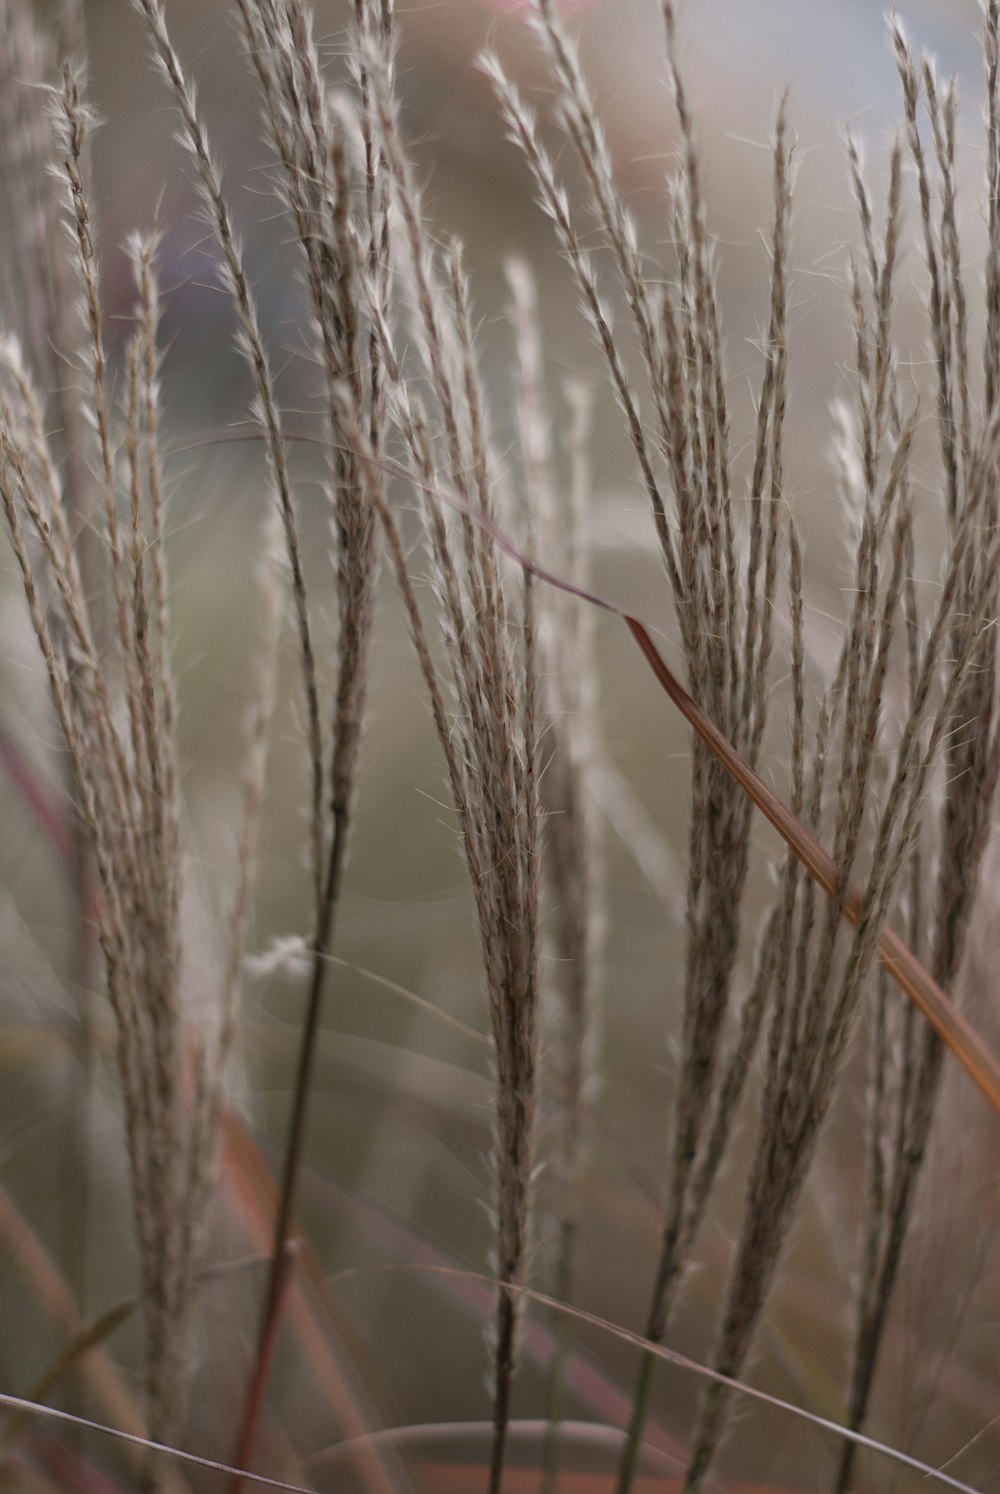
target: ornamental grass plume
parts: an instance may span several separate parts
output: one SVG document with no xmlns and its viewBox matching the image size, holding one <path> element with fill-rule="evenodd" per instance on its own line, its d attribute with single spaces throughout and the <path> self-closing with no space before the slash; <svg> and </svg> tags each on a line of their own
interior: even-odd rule
<svg viewBox="0 0 1000 1494">
<path fill-rule="evenodd" d="M 190 1370 L 190 1333 L 194 1288 L 217 1153 L 227 1066 L 235 1034 L 241 957 L 246 935 L 277 639 L 271 563 L 263 587 L 266 621 L 256 657 L 254 706 L 246 759 L 235 899 L 229 925 L 229 968 L 210 1019 L 187 1007 L 182 894 L 185 866 L 176 694 L 170 655 L 170 595 L 165 551 L 166 497 L 160 451 L 159 292 L 156 271 L 157 235 L 134 235 L 128 246 L 138 298 L 120 411 L 110 397 L 98 257 L 86 162 L 92 121 L 80 73 L 68 65 L 51 93 L 53 168 L 63 186 L 65 282 L 76 286 L 81 327 L 79 381 L 71 395 L 81 403 L 73 429 L 88 429 L 111 603 L 110 619 L 85 583 L 74 524 L 82 500 L 68 486 L 82 467 L 63 461 L 47 432 L 46 404 L 18 340 L 8 333 L 0 347 L 0 498 L 72 774 L 75 803 L 100 879 L 95 914 L 116 1032 L 116 1051 L 146 1329 L 146 1381 L 150 1437 L 169 1442 L 180 1431 Z"/>
<path fill-rule="evenodd" d="M 438 263 L 425 230 L 419 195 L 402 145 L 388 49 L 384 38 L 362 53 L 399 224 L 404 281 L 413 296 L 413 326 L 422 376 L 419 395 L 395 345 L 383 344 L 389 406 L 404 443 L 406 476 L 418 499 L 447 669 L 447 696 L 431 654 L 396 522 L 386 500 L 384 479 L 373 452 L 364 449 L 373 502 L 382 519 L 445 758 L 477 915 L 495 1062 L 494 1217 L 498 1291 L 494 1332 L 493 1444 L 489 1484 L 495 1494 L 502 1484 L 518 1339 L 521 1296 L 505 1289 L 525 1283 L 531 1248 L 539 1069 L 539 714 L 533 579 L 525 569 L 515 614 L 491 535 L 478 520 L 495 521 L 500 483 L 489 437 L 473 339 L 469 291 L 459 245 L 451 243 Z M 458 516 L 443 507 L 437 491 L 443 481 L 458 507 Z"/>
<path fill-rule="evenodd" d="M 993 0 L 984 9 L 984 51 L 987 81 L 988 248 L 985 266 L 986 327 L 984 336 L 982 396 L 977 401 L 970 376 L 970 334 L 957 211 L 957 94 L 953 79 L 942 91 L 930 59 L 916 60 L 898 19 L 893 22 L 892 41 L 903 94 L 904 137 L 916 177 L 928 287 L 929 328 L 937 381 L 937 428 L 948 530 L 959 526 L 971 483 L 986 481 L 982 521 L 989 532 L 996 525 L 998 496 L 995 476 L 976 477 L 976 446 L 994 420 L 1000 383 L 1000 347 L 997 336 L 1000 295 L 1000 210 L 996 201 L 1000 6 Z M 1000 768 L 996 691 L 997 663 L 993 627 L 974 624 L 996 615 L 998 599 L 988 546 L 972 545 L 967 554 L 952 626 L 954 651 L 974 650 L 944 749 L 942 803 L 934 826 L 929 810 L 921 818 L 910 864 L 908 911 L 911 940 L 922 949 L 934 978 L 947 989 L 959 978 L 983 865 Z M 880 987 L 875 1006 L 869 1116 L 868 1230 L 861 1269 L 848 1408 L 851 1428 L 862 1427 L 929 1139 L 942 1072 L 943 1046 L 937 1037 L 891 1007 Z M 872 214 L 857 152 L 851 145 L 850 159 L 867 258 L 877 264 L 872 238 Z M 848 1488 L 855 1457 L 854 1447 L 845 1442 L 836 1479 L 840 1494 Z M 919 627 L 915 597 L 908 595 L 907 627 L 911 637 Z M 931 149 L 925 147 L 921 130 L 921 104 L 930 131 Z M 911 644 L 910 692 L 915 688 L 916 662 Z"/>
<path fill-rule="evenodd" d="M 297 0 L 240 4 L 247 49 L 261 86 L 268 139 L 278 163 L 277 192 L 292 221 L 304 259 L 310 323 L 309 332 L 326 387 L 328 477 L 327 494 L 332 520 L 337 601 L 336 672 L 329 728 L 322 723 L 322 682 L 301 553 L 287 439 L 257 309 L 192 85 L 172 44 L 160 0 L 134 0 L 147 26 L 154 60 L 172 90 L 180 122 L 180 139 L 191 159 L 205 214 L 221 255 L 220 274 L 238 317 L 237 343 L 254 381 L 254 416 L 263 440 L 285 536 L 305 698 L 311 793 L 310 864 L 315 902 L 307 996 L 282 1174 L 269 1277 L 235 1462 L 249 1463 L 269 1369 L 283 1293 L 326 975 L 343 885 L 354 808 L 366 701 L 376 568 L 374 517 L 358 476 L 356 459 L 342 438 L 336 405 L 341 382 L 350 386 L 353 408 L 364 416 L 375 451 L 381 450 L 384 413 L 381 371 L 374 341 L 363 347 L 357 309 L 358 232 L 351 204 L 352 181 L 343 130 L 332 112 L 320 71 L 308 14 Z M 369 152 L 367 159 L 368 258 L 377 253 L 385 229 L 378 165 Z"/>
<path fill-rule="evenodd" d="M 792 168 L 784 112 L 779 113 L 775 150 L 775 220 L 772 245 L 772 303 L 752 468 L 746 496 L 734 494 L 721 331 L 697 150 L 684 87 L 676 64 L 670 69 L 682 136 L 682 168 L 671 184 L 672 223 L 679 259 L 676 289 L 643 263 L 634 224 L 617 190 L 607 145 L 574 48 L 551 6 L 544 3 L 536 26 L 554 84 L 559 124 L 576 151 L 587 185 L 589 213 L 606 241 L 634 327 L 653 411 L 647 424 L 629 382 L 620 347 L 573 209 L 539 137 L 535 119 L 492 55 L 481 61 L 497 92 L 508 133 L 527 159 L 543 209 L 552 220 L 618 397 L 649 498 L 680 627 L 692 693 L 753 766 L 758 759 L 765 730 L 773 636 L 772 611 L 782 556 L 782 447 L 785 412 L 785 307 Z M 763 1002 L 753 995 L 745 1007 L 743 1043 L 724 1064 L 720 1054 L 739 942 L 739 907 L 747 876 L 750 820 L 747 799 L 705 748 L 694 742 L 687 903 L 688 944 L 682 1042 L 668 1214 L 645 1334 L 657 1343 L 665 1332 L 673 1296 L 711 1185 L 759 1027 Z M 649 1355 L 643 1361 L 622 1484 L 630 1483 L 648 1404 L 654 1361 Z M 738 541 L 738 504 L 750 514 L 749 546 L 743 558 Z M 672 55 L 675 25 L 672 7 L 663 12 Z"/>
</svg>

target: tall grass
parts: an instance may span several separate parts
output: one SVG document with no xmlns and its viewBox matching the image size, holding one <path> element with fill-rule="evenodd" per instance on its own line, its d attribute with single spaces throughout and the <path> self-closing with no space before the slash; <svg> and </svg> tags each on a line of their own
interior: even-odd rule
<svg viewBox="0 0 1000 1494">
<path fill-rule="evenodd" d="M 597 346 L 593 377 L 549 392 L 535 276 L 520 260 L 508 267 L 513 440 L 501 435 L 461 244 L 439 240 L 422 197 L 397 86 L 397 27 L 392 0 L 354 0 L 343 76 L 325 68 L 305 0 L 235 0 L 237 29 L 257 94 L 275 204 L 299 261 L 302 328 L 320 414 L 306 438 L 320 449 L 329 549 L 325 578 L 304 549 L 302 476 L 279 380 L 220 166 L 163 0 L 134 0 L 196 187 L 244 371 L 271 507 L 261 533 L 232 891 L 218 931 L 225 951 L 207 1011 L 193 1005 L 188 903 L 196 872 L 186 833 L 161 399 L 160 232 L 128 240 L 137 307 L 119 370 L 110 348 L 100 236 L 90 178 L 91 115 L 75 7 L 48 33 L 25 0 L 2 0 L 0 46 L 13 274 L 20 313 L 0 341 L 0 499 L 67 769 L 81 939 L 77 985 L 97 982 L 110 1010 L 145 1336 L 145 1426 L 154 1444 L 181 1440 L 195 1361 L 194 1310 L 218 1168 L 267 1250 L 268 1269 L 232 1418 L 210 1453 L 242 1488 L 266 1428 L 281 1326 L 291 1318 L 315 1364 L 327 1367 L 342 1328 L 298 1227 L 312 1093 L 360 791 L 381 554 L 403 608 L 443 766 L 476 929 L 490 1054 L 491 1447 L 479 1479 L 494 1494 L 505 1486 L 527 1298 L 591 1309 L 580 1253 L 591 1151 L 608 1135 L 597 1079 L 599 1033 L 615 1026 L 613 926 L 598 807 L 609 803 L 598 707 L 589 450 L 595 380 L 605 378 L 617 403 L 671 602 L 692 731 L 681 969 L 664 992 L 676 1055 L 655 1262 L 617 1457 L 618 1494 L 633 1489 L 649 1438 L 657 1379 L 728 1163 L 746 1173 L 699 1409 L 681 1433 L 686 1494 L 709 1486 L 833 1109 L 851 1089 L 851 1051 L 865 1049 L 865 1183 L 848 1371 L 837 1416 L 848 1430 L 829 1487 L 852 1488 L 930 1143 L 946 1050 L 940 1034 L 891 985 L 933 993 L 928 1009 L 947 1033 L 981 886 L 1000 765 L 995 618 L 1000 590 L 1000 0 L 985 5 L 987 253 L 982 311 L 961 242 L 957 95 L 891 20 L 903 110 L 883 192 L 875 193 L 856 139 L 844 143 L 859 231 L 844 274 L 853 356 L 831 434 L 852 570 L 828 668 L 814 657 L 807 558 L 786 470 L 795 399 L 789 375 L 798 148 L 785 97 L 773 121 L 766 305 L 749 429 L 735 429 L 710 203 L 672 0 L 659 5 L 678 153 L 660 207 L 664 256 L 643 247 L 575 39 L 551 0 L 530 15 L 553 117 L 542 122 L 492 50 L 479 60 Z M 309 896 L 298 923 L 306 992 L 285 1141 L 274 1185 L 238 1124 L 229 1088 L 251 930 L 282 622 L 289 617 L 300 681 Z M 554 1327 L 539 1470 L 553 1489 L 570 1441 L 560 1432 L 577 1359 L 566 1311 Z M 912 179 L 930 362 L 926 378 L 902 357 L 896 323 Z M 786 836 L 767 901 L 754 848 L 755 810 L 770 793 Z M 363 1376 L 337 1359 L 326 1383 L 346 1425 L 365 1435 Z M 361 1463 L 370 1487 L 406 1486 L 414 1469 L 373 1449 Z M 43 824 L 47 790 L 14 751 L 3 761 Z M 629 805 L 639 864 L 662 864 L 662 852 Z M 933 588 L 917 584 L 930 534 L 941 561 Z M 175 1478 L 162 1456 L 135 1475 L 149 1489 Z M 121 1320 L 115 1315 L 69 1352 L 66 1369 Z M 100 939 L 100 974 L 85 957 L 90 926 Z M 625 616 L 648 658 L 657 658 L 648 630 Z"/>
</svg>

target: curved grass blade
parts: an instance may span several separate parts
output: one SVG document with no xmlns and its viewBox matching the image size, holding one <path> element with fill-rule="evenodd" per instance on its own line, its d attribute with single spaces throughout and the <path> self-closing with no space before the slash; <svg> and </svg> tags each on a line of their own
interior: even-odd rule
<svg viewBox="0 0 1000 1494">
<path fill-rule="evenodd" d="M 556 1313 L 569 1316 L 578 1322 L 633 1346 L 673 1366 L 799 1419 L 920 1474 L 926 1479 L 964 1494 L 978 1494 L 971 1486 L 908 1454 L 830 1419 L 739 1380 L 728 1377 L 676 1351 L 592 1313 L 525 1286 L 513 1286 L 512 1290 L 525 1300 Z M 484 1285 L 496 1286 L 495 1278 L 485 1274 L 446 1267 L 403 1263 L 395 1265 L 348 1268 L 337 1273 L 331 1280 L 340 1284 L 351 1278 L 360 1278 L 380 1273 L 400 1273 L 453 1274 Z"/>
<path fill-rule="evenodd" d="M 616 603 L 561 578 L 528 559 L 491 520 L 446 491 L 434 489 L 438 497 L 482 526 L 504 553 L 538 579 L 622 619 L 663 689 L 704 743 L 749 796 L 824 891 L 833 897 L 842 889 L 840 873 L 826 850 L 782 800 L 763 782 L 680 683 L 663 658 L 644 623 Z M 1000 1061 L 904 942 L 890 929 L 881 931 L 877 952 L 883 966 L 950 1050 L 1000 1117 Z M 860 915 L 861 893 L 849 884 L 843 898 L 843 915 L 855 925 Z"/>
<path fill-rule="evenodd" d="M 817 882 L 832 897 L 840 892 L 841 880 L 837 866 L 813 835 L 747 764 L 673 675 L 641 622 L 617 608 L 612 608 L 625 622 L 662 687 L 708 747 L 742 787 Z M 889 928 L 880 934 L 878 950 L 880 962 L 952 1052 L 991 1105 L 1000 1116 L 1000 1063 L 979 1035 L 904 942 Z M 848 885 L 844 899 L 844 916 L 854 925 L 860 916 L 861 894 L 855 886 Z"/>
<path fill-rule="evenodd" d="M 58 1355 L 38 1381 L 32 1386 L 27 1399 L 34 1403 L 47 1401 L 62 1381 L 76 1366 L 86 1353 L 109 1337 L 131 1316 L 138 1306 L 138 1298 L 129 1298 L 117 1304 L 81 1330 Z M 29 1414 L 21 1411 L 8 1418 L 0 1434 L 0 1450 L 9 1448 L 17 1442 L 29 1420 Z"/>
<path fill-rule="evenodd" d="M 359 1435 L 371 1430 L 371 1419 L 378 1419 L 372 1393 L 361 1377 L 359 1365 L 337 1353 L 320 1323 L 322 1318 L 334 1339 L 341 1339 L 338 1308 L 325 1284 L 324 1273 L 307 1240 L 300 1239 L 300 1269 L 288 1284 L 286 1320 L 294 1331 L 302 1357 L 309 1365 L 314 1383 L 343 1427 L 354 1428 Z M 231 1202 L 256 1246 L 268 1250 L 278 1189 L 272 1172 L 244 1118 L 231 1108 L 223 1116 L 224 1155 L 222 1177 Z M 395 1494 L 412 1486 L 404 1464 L 392 1458 L 387 1467 L 382 1459 L 391 1453 L 376 1454 L 364 1460 L 360 1472 L 370 1494 Z"/>
<path fill-rule="evenodd" d="M 152 1453 L 165 1455 L 183 1464 L 233 1476 L 238 1476 L 257 1486 L 284 1491 L 290 1494 L 313 1494 L 307 1487 L 243 1470 L 112 1426 L 0 1391 L 0 1407 L 13 1412 L 54 1421 L 113 1438 Z"/>
</svg>

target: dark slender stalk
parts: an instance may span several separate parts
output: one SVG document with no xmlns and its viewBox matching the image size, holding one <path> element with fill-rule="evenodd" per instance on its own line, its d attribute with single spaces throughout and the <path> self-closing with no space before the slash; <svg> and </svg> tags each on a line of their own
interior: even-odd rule
<svg viewBox="0 0 1000 1494">
<path fill-rule="evenodd" d="M 248 1388 L 234 1463 L 246 1469 L 252 1456 L 277 1335 L 278 1321 L 286 1292 L 292 1256 L 289 1247 L 294 1208 L 304 1151 L 313 1070 L 319 1030 L 328 955 L 331 949 L 346 855 L 349 812 L 345 806 L 333 807 L 333 833 L 319 922 L 312 948 L 312 963 L 305 1016 L 301 1033 L 290 1120 L 284 1155 L 269 1274 L 253 1372 Z M 232 1481 L 230 1494 L 240 1494 L 244 1482 L 239 1474 Z"/>
<path fill-rule="evenodd" d="M 497 1304 L 496 1329 L 497 1339 L 495 1360 L 496 1368 L 494 1407 L 494 1426 L 488 1494 L 500 1494 L 505 1464 L 507 1437 L 511 1412 L 513 1376 L 515 1366 L 514 1347 L 516 1323 L 516 1304 L 510 1293 L 502 1289 Z"/>
</svg>

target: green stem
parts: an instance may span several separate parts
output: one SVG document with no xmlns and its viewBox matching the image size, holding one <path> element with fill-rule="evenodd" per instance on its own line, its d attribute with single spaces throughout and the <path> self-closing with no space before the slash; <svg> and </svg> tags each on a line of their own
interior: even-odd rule
<svg viewBox="0 0 1000 1494">
<path fill-rule="evenodd" d="M 542 1494 L 554 1494 L 558 1472 L 559 1458 L 560 1427 L 565 1415 L 565 1373 L 572 1337 L 572 1319 L 567 1315 L 561 1313 L 555 1326 L 555 1345 L 550 1370 L 548 1389 L 548 1423 L 544 1455 L 544 1472 Z"/>
<path fill-rule="evenodd" d="M 662 1342 L 669 1318 L 679 1274 L 681 1251 L 679 1246 L 681 1203 L 685 1195 L 686 1178 L 682 1174 L 675 1178 L 675 1203 L 663 1234 L 661 1251 L 654 1283 L 645 1333 L 647 1340 L 657 1345 Z M 632 1409 L 616 1487 L 616 1494 L 630 1494 L 636 1471 L 646 1422 L 648 1417 L 657 1358 L 646 1349 L 642 1356 L 637 1377 Z"/>
<path fill-rule="evenodd" d="M 629 1494 L 635 1477 L 642 1444 L 644 1430 L 650 1407 L 654 1374 L 658 1359 L 646 1349 L 642 1355 L 634 1393 L 633 1404 L 617 1481 L 616 1494 Z"/>
</svg>

